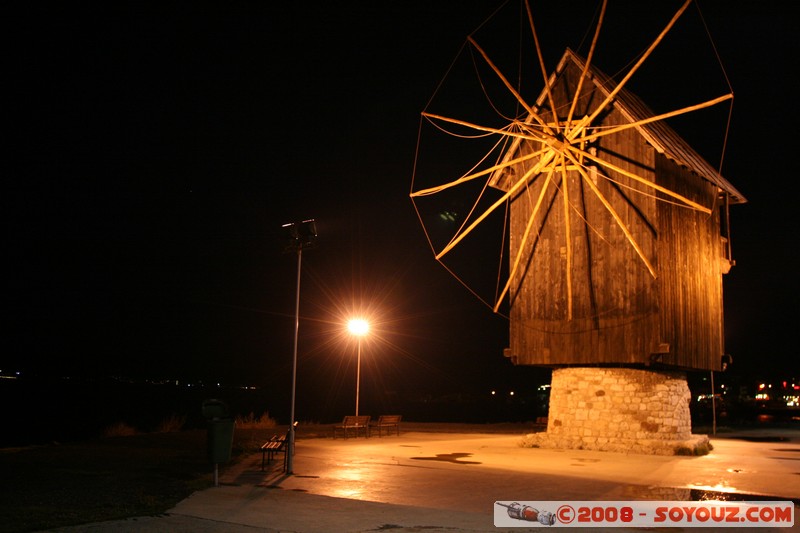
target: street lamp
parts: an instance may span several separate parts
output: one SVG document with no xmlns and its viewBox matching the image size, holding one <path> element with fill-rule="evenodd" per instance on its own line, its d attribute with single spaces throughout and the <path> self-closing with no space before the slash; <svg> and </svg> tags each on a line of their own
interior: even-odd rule
<svg viewBox="0 0 800 533">
<path fill-rule="evenodd" d="M 291 401 L 289 434 L 286 467 L 287 474 L 293 474 L 293 461 L 295 438 L 295 405 L 299 325 L 300 291 L 302 250 L 313 245 L 317 236 L 317 232 L 314 218 L 300 223 L 287 223 L 282 226 L 288 239 L 286 251 L 296 251 L 297 257 L 296 302 L 293 360 L 291 392 Z"/>
<path fill-rule="evenodd" d="M 369 330 L 369 324 L 366 320 L 358 318 L 359 319 L 351 319 L 348 323 L 348 329 L 350 333 L 356 336 L 358 340 L 357 363 L 357 374 L 356 393 L 355 416 L 358 416 L 359 412 L 360 379 L 361 353 L 361 338 L 367 334 Z"/>
</svg>

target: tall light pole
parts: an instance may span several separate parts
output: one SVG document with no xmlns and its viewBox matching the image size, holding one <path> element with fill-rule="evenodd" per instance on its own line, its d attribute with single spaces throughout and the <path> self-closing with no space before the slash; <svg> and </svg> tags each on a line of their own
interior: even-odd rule
<svg viewBox="0 0 800 533">
<path fill-rule="evenodd" d="M 288 447 L 287 452 L 287 474 L 293 474 L 293 461 L 295 438 L 295 409 L 297 362 L 299 327 L 300 289 L 302 257 L 302 250 L 313 245 L 317 236 L 314 218 L 300 223 L 289 223 L 282 226 L 288 237 L 287 251 L 296 251 L 297 257 L 296 297 L 294 342 L 291 393 L 291 402 Z"/>
<path fill-rule="evenodd" d="M 357 361 L 357 372 L 356 393 L 355 416 L 358 416 L 359 412 L 360 380 L 361 352 L 361 338 L 369 332 L 369 324 L 366 320 L 358 318 L 359 319 L 351 319 L 348 323 L 348 329 L 350 333 L 356 336 L 358 340 Z"/>
</svg>

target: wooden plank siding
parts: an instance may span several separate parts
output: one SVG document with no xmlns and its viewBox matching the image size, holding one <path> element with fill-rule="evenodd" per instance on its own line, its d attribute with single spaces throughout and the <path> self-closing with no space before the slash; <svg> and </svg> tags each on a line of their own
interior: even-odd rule
<svg viewBox="0 0 800 533">
<path fill-rule="evenodd" d="M 722 280 L 719 209 L 714 209 L 710 215 L 659 201 L 659 256 L 663 258 L 659 268 L 659 285 L 661 305 L 660 317 L 662 342 L 669 343 L 669 353 L 662 354 L 662 363 L 692 369 L 720 370 L 721 356 L 724 352 Z M 659 155 L 657 169 L 660 184 L 693 198 L 701 198 L 704 205 L 713 205 L 716 194 L 716 187 Z"/>
<path fill-rule="evenodd" d="M 513 278 L 510 293 L 510 343 L 506 353 L 515 364 L 551 366 L 634 365 L 660 364 L 689 369 L 718 369 L 723 351 L 719 216 L 715 209 L 711 216 L 676 204 L 664 195 L 625 176 L 600 167 L 590 168 L 593 182 L 617 212 L 657 272 L 654 278 L 614 219 L 577 171 L 570 171 L 566 181 L 570 202 L 570 236 L 566 236 L 562 174 L 554 174 L 541 206 L 524 249 L 522 266 Z M 717 187 L 657 152 L 635 128 L 600 138 L 592 147 L 603 159 L 704 205 L 713 205 Z M 512 199 L 510 223 L 510 256 L 512 262 L 519 249 L 525 229 L 545 181 L 543 173 Z M 559 109 L 567 108 L 581 71 L 573 64 L 566 64 L 552 85 Z M 581 116 L 603 99 L 596 84 L 586 83 L 575 117 Z M 598 127 L 629 123 L 629 119 L 612 105 Z M 495 186 L 505 188 L 528 169 L 528 162 L 497 178 Z M 567 261 L 567 238 L 571 244 L 572 318 L 568 318 Z M 517 143 L 514 156 L 539 148 L 534 142 Z M 540 112 L 547 122 L 553 120 L 548 105 Z"/>
</svg>

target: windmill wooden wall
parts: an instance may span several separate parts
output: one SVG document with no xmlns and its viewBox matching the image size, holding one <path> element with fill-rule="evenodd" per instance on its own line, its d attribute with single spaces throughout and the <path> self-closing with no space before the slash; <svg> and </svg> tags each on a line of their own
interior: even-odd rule
<svg viewBox="0 0 800 533">
<path fill-rule="evenodd" d="M 567 280 L 567 239 L 561 175 L 553 174 L 559 189 L 551 187 L 541 206 L 523 254 L 527 261 L 514 277 L 510 297 L 510 343 L 506 353 L 517 364 L 553 366 L 632 365 L 666 365 L 679 368 L 719 370 L 723 347 L 720 215 L 714 208 L 711 215 L 675 204 L 663 194 L 622 175 L 599 168 L 617 183 L 592 172 L 592 181 L 614 207 L 657 272 L 654 278 L 609 212 L 576 171 L 570 171 L 566 182 L 570 203 L 570 284 Z M 603 159 L 708 207 L 718 205 L 719 187 L 658 152 L 635 128 L 600 138 L 593 148 Z M 542 174 L 511 201 L 510 258 L 515 257 L 531 213 L 545 180 Z M 566 113 L 581 72 L 576 64 L 566 60 L 552 84 L 557 106 Z M 597 83 L 585 83 L 576 116 L 580 118 L 604 99 Z M 630 123 L 630 117 L 613 104 L 599 126 Z M 501 189 L 526 170 L 521 165 L 495 183 Z M 516 146 L 514 156 L 537 149 L 533 142 Z M 569 310 L 568 284 L 571 288 L 571 318 Z M 547 121 L 553 119 L 547 111 L 541 112 Z"/>
</svg>

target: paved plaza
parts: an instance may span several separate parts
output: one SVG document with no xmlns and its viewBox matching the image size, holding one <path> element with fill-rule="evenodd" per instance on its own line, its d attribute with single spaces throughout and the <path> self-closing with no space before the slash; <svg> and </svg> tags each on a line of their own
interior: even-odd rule
<svg viewBox="0 0 800 533">
<path fill-rule="evenodd" d="M 221 470 L 220 486 L 195 493 L 161 517 L 148 517 L 62 529 L 66 532 L 103 531 L 233 531 L 361 532 L 372 531 L 497 531 L 493 521 L 495 501 L 617 501 L 640 500 L 688 501 L 712 498 L 793 500 L 800 503 L 800 431 L 743 434 L 711 439 L 714 449 L 707 457 L 657 456 L 574 450 L 553 450 L 519 447 L 521 434 L 444 433 L 425 431 L 405 431 L 400 435 L 366 438 L 333 439 L 329 437 L 298 438 L 293 475 L 283 474 L 281 456 L 262 472 L 260 453 Z M 790 531 L 786 528 L 758 528 L 758 531 Z"/>
</svg>

